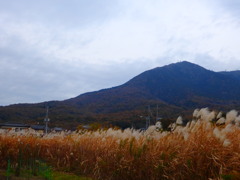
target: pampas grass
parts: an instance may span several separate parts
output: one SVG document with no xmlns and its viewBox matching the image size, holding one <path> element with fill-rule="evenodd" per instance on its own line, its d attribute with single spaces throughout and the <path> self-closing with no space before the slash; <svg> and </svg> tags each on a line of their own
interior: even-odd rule
<svg viewBox="0 0 240 180">
<path fill-rule="evenodd" d="M 0 167 L 6 169 L 9 158 L 13 164 L 17 164 L 19 153 L 21 149 L 23 159 L 33 158 L 42 160 L 55 169 L 61 171 L 65 171 L 92 177 L 94 179 L 114 179 L 118 180 L 145 179 L 155 180 L 160 179 L 220 179 L 225 176 L 239 177 L 240 167 L 240 129 L 238 124 L 239 120 L 236 111 L 232 111 L 227 114 L 226 121 L 221 121 L 221 127 L 212 121 L 217 116 L 217 112 L 212 112 L 205 108 L 200 110 L 195 110 L 193 114 L 193 121 L 188 122 L 186 126 L 182 126 L 183 118 L 178 118 L 171 131 L 159 131 L 156 126 L 150 126 L 146 131 L 142 131 L 133 129 L 118 130 L 110 128 L 106 130 L 88 131 L 52 133 L 44 136 L 40 133 L 31 130 L 18 132 L 0 130 Z M 218 118 L 222 118 L 221 114 Z"/>
</svg>

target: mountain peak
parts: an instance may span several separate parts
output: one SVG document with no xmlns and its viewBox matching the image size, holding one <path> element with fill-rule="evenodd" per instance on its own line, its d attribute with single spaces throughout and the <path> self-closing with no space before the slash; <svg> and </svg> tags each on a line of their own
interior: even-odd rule
<svg viewBox="0 0 240 180">
<path fill-rule="evenodd" d="M 182 64 L 195 65 L 195 64 L 188 61 L 178 61 L 180 62 L 172 63 L 173 64 Z M 171 64 L 170 63 L 170 65 L 171 65 Z"/>
<path fill-rule="evenodd" d="M 185 61 L 179 61 L 181 62 L 173 63 L 166 66 L 179 67 L 183 67 L 181 68 L 188 67 L 195 67 L 196 69 L 196 67 L 200 68 L 204 68 L 200 66 L 191 62 Z"/>
<path fill-rule="evenodd" d="M 181 62 L 177 62 L 177 64 L 188 64 L 197 65 L 188 61 L 179 61 Z"/>
<path fill-rule="evenodd" d="M 203 74 L 207 72 L 212 72 L 196 64 L 186 61 L 179 61 L 181 62 L 174 63 L 160 67 L 157 67 L 153 69 L 148 70 L 142 73 L 134 78 L 132 79 L 135 79 L 147 74 L 152 77 L 157 76 L 161 75 L 160 74 L 165 76 L 166 75 L 178 77 L 179 75 L 183 75 L 185 74 L 187 78 L 191 74 L 199 76 L 199 74 Z"/>
<path fill-rule="evenodd" d="M 159 70 L 167 72 L 170 72 L 176 75 L 177 72 L 181 74 L 184 73 L 182 74 L 191 73 L 205 73 L 207 71 L 211 71 L 209 70 L 208 70 L 196 64 L 186 61 L 180 61 L 182 62 L 173 63 L 159 68 Z"/>
<path fill-rule="evenodd" d="M 179 61 L 181 62 L 171 63 L 171 64 L 160 67 L 157 67 L 153 69 L 151 69 L 142 73 L 142 74 L 146 72 L 159 71 L 175 72 L 179 71 L 184 72 L 190 72 L 195 71 L 199 72 L 199 71 L 201 72 L 208 71 L 208 70 L 198 65 L 191 62 L 185 61 Z"/>
</svg>

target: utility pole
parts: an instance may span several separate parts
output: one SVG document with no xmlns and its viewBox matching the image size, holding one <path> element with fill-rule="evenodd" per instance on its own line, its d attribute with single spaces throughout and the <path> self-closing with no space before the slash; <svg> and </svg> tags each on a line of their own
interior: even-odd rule
<svg viewBox="0 0 240 180">
<path fill-rule="evenodd" d="M 146 118 L 146 128 L 147 130 L 150 125 L 150 120 L 152 115 L 150 107 L 150 105 L 148 105 L 148 116 Z"/>
<path fill-rule="evenodd" d="M 158 105 L 157 103 L 157 108 L 156 119 L 156 123 L 162 119 L 163 118 L 159 117 L 158 109 Z"/>
<path fill-rule="evenodd" d="M 45 134 L 49 133 L 48 132 L 48 123 L 50 120 L 48 117 L 48 113 L 49 109 L 47 105 L 46 116 L 44 120 L 45 124 Z"/>
</svg>

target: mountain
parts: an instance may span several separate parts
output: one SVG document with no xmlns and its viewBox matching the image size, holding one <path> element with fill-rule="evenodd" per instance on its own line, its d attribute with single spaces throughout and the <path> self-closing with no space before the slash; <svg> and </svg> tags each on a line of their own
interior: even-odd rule
<svg viewBox="0 0 240 180">
<path fill-rule="evenodd" d="M 93 92 L 86 93 L 64 101 L 53 101 L 35 104 L 21 104 L 8 106 L 0 108 L 0 121 L 18 121 L 31 122 L 35 121 L 42 122 L 45 112 L 46 105 L 50 107 L 50 116 L 56 124 L 62 124 L 70 127 L 80 123 L 87 123 L 97 121 L 103 123 L 110 123 L 123 126 L 128 126 L 132 123 L 137 124 L 141 126 L 145 123 L 145 119 L 140 119 L 140 115 L 145 115 L 147 104 L 154 108 L 158 104 L 159 108 L 159 112 L 164 119 L 170 120 L 180 114 L 189 115 L 192 110 L 198 107 L 210 107 L 210 108 L 227 110 L 232 108 L 236 109 L 240 107 L 240 71 L 230 72 L 216 72 L 208 70 L 198 65 L 184 61 L 146 71 L 133 78 L 124 84 L 111 88 Z"/>
<path fill-rule="evenodd" d="M 237 71 L 228 71 L 218 72 L 224 75 L 226 75 L 230 77 L 240 81 L 240 71 L 239 70 Z"/>
<path fill-rule="evenodd" d="M 143 92 L 147 92 L 156 98 L 163 100 L 165 102 L 176 105 L 187 106 L 192 101 L 197 98 L 203 98 L 212 102 L 213 99 L 215 103 L 223 102 L 226 103 L 240 99 L 240 82 L 237 80 L 240 79 L 240 73 L 239 75 L 235 72 L 227 74 L 219 73 L 207 70 L 197 65 L 185 61 L 183 62 L 177 63 L 147 71 L 139 75 L 126 83 L 127 86 L 142 89 Z M 200 104 L 197 101 L 196 105 Z"/>
<path fill-rule="evenodd" d="M 214 104 L 228 104 L 240 100 L 240 82 L 236 80 L 238 79 L 231 76 L 207 70 L 197 65 L 185 61 L 178 63 L 172 64 L 147 71 L 135 77 L 123 85 L 109 89 L 101 90 L 96 92 L 88 93 L 79 96 L 65 101 L 82 108 L 88 106 L 88 110 L 94 102 L 96 105 L 103 104 L 98 108 L 94 107 L 95 113 L 110 112 L 134 109 L 142 104 L 142 102 L 149 101 L 158 101 L 162 104 L 184 107 L 196 107 L 207 103 Z M 116 109 L 116 105 L 120 105 L 120 108 Z M 203 102 L 202 103 L 198 102 L 200 98 Z"/>
</svg>

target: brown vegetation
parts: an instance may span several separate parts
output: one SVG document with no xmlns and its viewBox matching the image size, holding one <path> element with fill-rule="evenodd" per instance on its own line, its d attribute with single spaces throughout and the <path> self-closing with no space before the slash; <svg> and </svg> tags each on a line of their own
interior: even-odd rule
<svg viewBox="0 0 240 180">
<path fill-rule="evenodd" d="M 59 134 L 50 134 L 42 137 L 34 132 L 7 132 L 1 132 L 0 139 L 0 164 L 1 168 L 6 169 L 8 160 L 17 166 L 20 152 L 22 159 L 37 159 L 42 160 L 55 169 L 61 171 L 65 171 L 92 177 L 95 179 L 176 179 L 219 179 L 227 177 L 234 179 L 240 178 L 240 139 L 239 116 L 233 112 L 227 113 L 226 125 L 216 126 L 217 116 L 215 112 L 210 112 L 206 109 L 194 112 L 194 120 L 185 126 L 175 126 L 173 130 L 168 132 L 157 130 L 153 125 L 146 131 L 142 132 L 137 130 L 127 129 L 123 131 L 114 129 L 91 131 L 83 131 L 71 133 L 63 132 Z"/>
</svg>

